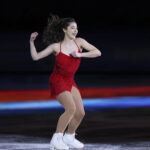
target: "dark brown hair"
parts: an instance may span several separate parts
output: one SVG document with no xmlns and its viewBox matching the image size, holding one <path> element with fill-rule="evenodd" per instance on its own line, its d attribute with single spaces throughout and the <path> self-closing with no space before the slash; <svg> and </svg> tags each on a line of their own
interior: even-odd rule
<svg viewBox="0 0 150 150">
<path fill-rule="evenodd" d="M 67 29 L 67 28 L 70 24 L 72 22 L 76 22 L 74 18 L 59 18 L 59 16 L 51 14 L 50 13 L 50 17 L 48 19 L 48 23 L 44 30 L 43 35 L 43 42 L 48 45 L 50 44 L 59 42 L 63 40 L 64 39 L 64 35 L 65 35 L 63 31 L 63 29 Z"/>
</svg>

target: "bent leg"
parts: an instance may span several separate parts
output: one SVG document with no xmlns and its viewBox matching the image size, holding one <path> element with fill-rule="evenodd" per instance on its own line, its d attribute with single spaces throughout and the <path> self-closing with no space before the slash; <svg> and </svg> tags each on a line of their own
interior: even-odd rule
<svg viewBox="0 0 150 150">
<path fill-rule="evenodd" d="M 71 93 L 73 98 L 73 100 L 75 104 L 76 108 L 76 111 L 70 123 L 69 122 L 67 133 L 71 133 L 70 134 L 74 133 L 80 124 L 82 120 L 85 115 L 84 107 L 82 101 L 82 99 L 80 93 L 77 88 L 73 86 L 72 89 Z"/>
<path fill-rule="evenodd" d="M 60 117 L 57 124 L 56 133 L 63 132 L 64 132 L 69 123 L 73 117 L 76 111 L 76 107 L 71 93 L 68 91 L 66 91 L 61 93 L 56 97 L 62 106 L 64 107 L 65 111 Z"/>
</svg>

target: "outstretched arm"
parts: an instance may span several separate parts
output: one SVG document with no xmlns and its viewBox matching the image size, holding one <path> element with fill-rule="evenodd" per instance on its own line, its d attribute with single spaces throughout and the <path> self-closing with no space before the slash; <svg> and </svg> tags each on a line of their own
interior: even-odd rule
<svg viewBox="0 0 150 150">
<path fill-rule="evenodd" d="M 51 45 L 46 48 L 43 50 L 39 52 L 38 53 L 35 47 L 34 41 L 38 35 L 38 34 L 39 33 L 35 32 L 31 34 L 30 39 L 30 50 L 31 56 L 34 61 L 36 61 L 49 55 L 53 52 L 53 46 Z"/>
</svg>

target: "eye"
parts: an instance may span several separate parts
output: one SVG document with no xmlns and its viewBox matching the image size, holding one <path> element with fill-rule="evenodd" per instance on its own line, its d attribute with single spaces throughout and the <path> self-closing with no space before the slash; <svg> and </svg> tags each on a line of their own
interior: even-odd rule
<svg viewBox="0 0 150 150">
<path fill-rule="evenodd" d="M 71 29 L 75 29 L 77 30 L 79 29 L 75 27 L 71 27 Z"/>
</svg>

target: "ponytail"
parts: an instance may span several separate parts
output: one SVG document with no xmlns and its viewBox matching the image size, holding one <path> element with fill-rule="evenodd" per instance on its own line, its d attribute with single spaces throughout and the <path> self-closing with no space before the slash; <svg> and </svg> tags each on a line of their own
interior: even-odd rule
<svg viewBox="0 0 150 150">
<path fill-rule="evenodd" d="M 74 18 L 59 18 L 59 16 L 51 14 L 50 15 L 49 19 L 48 17 L 48 22 L 46 27 L 44 28 L 43 35 L 43 42 L 47 45 L 59 42 L 63 40 L 65 35 L 63 31 L 63 27 L 64 29 L 68 29 L 67 28 L 71 22 L 76 22 Z"/>
</svg>

